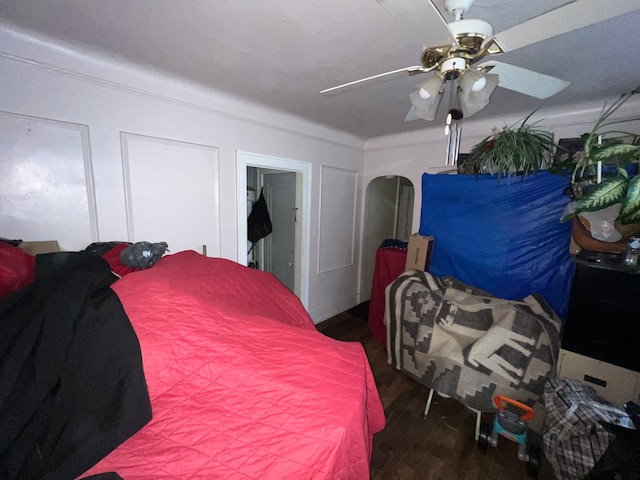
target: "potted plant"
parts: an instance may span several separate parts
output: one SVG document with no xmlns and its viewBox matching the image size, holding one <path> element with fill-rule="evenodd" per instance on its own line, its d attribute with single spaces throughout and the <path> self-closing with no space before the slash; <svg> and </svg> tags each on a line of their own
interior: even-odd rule
<svg viewBox="0 0 640 480">
<path fill-rule="evenodd" d="M 601 114 L 590 132 L 583 135 L 584 147 L 581 155 L 574 162 L 571 180 L 572 187 L 583 183 L 583 188 L 573 188 L 576 193 L 576 202 L 574 211 L 563 218 L 563 222 L 585 212 L 592 212 L 602 210 L 616 204 L 620 204 L 619 212 L 615 220 L 623 225 L 634 225 L 640 223 L 640 175 L 637 166 L 640 161 L 640 133 L 631 133 L 620 128 L 621 124 L 640 120 L 640 115 L 629 118 L 611 119 L 612 115 L 629 99 L 640 92 L 640 86 L 630 92 L 624 93 L 612 104 L 604 106 Z M 600 180 L 598 173 L 608 166 L 614 167 L 614 175 Z M 630 174 L 625 166 L 632 166 L 631 170 L 636 172 Z"/>
<path fill-rule="evenodd" d="M 536 112 L 532 112 L 519 125 L 505 126 L 502 130 L 494 129 L 493 133 L 474 146 L 461 166 L 461 172 L 498 174 L 498 178 L 505 175 L 509 176 L 518 175 L 526 176 L 546 169 L 550 162 L 550 158 L 555 152 L 556 146 L 553 140 L 553 134 L 538 127 L 534 124 L 527 124 L 528 119 Z"/>
</svg>

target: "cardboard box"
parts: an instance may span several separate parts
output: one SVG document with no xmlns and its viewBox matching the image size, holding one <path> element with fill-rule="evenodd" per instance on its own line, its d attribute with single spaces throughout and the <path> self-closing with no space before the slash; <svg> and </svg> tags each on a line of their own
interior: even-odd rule
<svg viewBox="0 0 640 480">
<path fill-rule="evenodd" d="M 407 256 L 405 267 L 405 271 L 414 269 L 428 271 L 430 267 L 434 238 L 433 236 L 422 236 L 416 233 L 410 236 L 408 243 Z"/>
<path fill-rule="evenodd" d="M 61 250 L 57 241 L 25 241 L 27 242 L 22 242 L 19 246 L 22 250 L 31 255 L 34 255 L 46 253 L 57 252 Z"/>
</svg>

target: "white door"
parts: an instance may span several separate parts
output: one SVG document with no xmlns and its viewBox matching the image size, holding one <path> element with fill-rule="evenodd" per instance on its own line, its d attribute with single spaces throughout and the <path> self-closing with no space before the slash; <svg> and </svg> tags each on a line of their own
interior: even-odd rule
<svg viewBox="0 0 640 480">
<path fill-rule="evenodd" d="M 264 270 L 273 273 L 289 290 L 294 291 L 295 279 L 295 224 L 297 217 L 296 202 L 296 174 L 291 172 L 271 173 L 263 175 L 263 182 L 264 194 L 273 227 L 273 232 L 264 239 Z"/>
<path fill-rule="evenodd" d="M 218 191 L 218 148 L 163 139 L 124 134 L 124 138 L 127 186 L 127 208 L 129 241 L 167 242 L 171 253 L 187 250 L 192 250 L 212 256 L 220 256 L 219 206 Z"/>
</svg>

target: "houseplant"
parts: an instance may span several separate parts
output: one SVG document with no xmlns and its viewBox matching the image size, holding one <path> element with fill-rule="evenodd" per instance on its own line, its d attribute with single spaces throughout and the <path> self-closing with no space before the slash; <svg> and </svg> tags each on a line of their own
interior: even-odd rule
<svg viewBox="0 0 640 480">
<path fill-rule="evenodd" d="M 505 126 L 502 130 L 494 129 L 493 133 L 472 147 L 468 157 L 461 166 L 462 171 L 473 173 L 482 173 L 497 174 L 499 180 L 500 176 L 527 175 L 538 172 L 547 168 L 549 160 L 556 150 L 556 146 L 553 140 L 553 134 L 538 127 L 534 124 L 526 124 L 535 111 L 523 120 L 519 125 Z"/>
<path fill-rule="evenodd" d="M 564 217 L 563 221 L 573 218 L 582 212 L 590 212 L 602 210 L 620 202 L 619 212 L 615 220 L 623 225 L 634 225 L 640 223 L 640 175 L 637 166 L 640 161 L 640 134 L 626 131 L 619 127 L 623 124 L 640 120 L 640 115 L 624 118 L 612 118 L 613 114 L 631 97 L 640 93 L 640 86 L 630 92 L 624 93 L 614 102 L 604 106 L 601 114 L 590 132 L 583 135 L 584 146 L 581 156 L 575 160 L 571 180 L 572 187 L 580 183 L 587 184 L 584 192 L 580 189 L 574 189 L 574 192 L 580 192 L 576 197 L 575 211 Z M 615 174 L 596 183 L 598 167 L 613 166 Z M 631 166 L 631 175 L 625 166 Z"/>
</svg>

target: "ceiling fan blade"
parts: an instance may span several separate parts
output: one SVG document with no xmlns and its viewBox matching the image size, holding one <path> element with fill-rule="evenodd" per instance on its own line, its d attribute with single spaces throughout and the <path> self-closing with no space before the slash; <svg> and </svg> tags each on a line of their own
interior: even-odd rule
<svg viewBox="0 0 640 480">
<path fill-rule="evenodd" d="M 499 86 L 514 91 L 540 99 L 544 99 L 554 95 L 569 86 L 571 82 L 523 68 L 504 63 L 493 61 L 489 61 L 477 66 L 479 70 L 499 75 Z"/>
<path fill-rule="evenodd" d="M 396 18 L 398 21 L 406 27 L 413 38 L 425 45 L 458 44 L 455 35 L 449 27 L 446 21 L 438 10 L 430 0 L 377 0 L 377 2 Z"/>
<path fill-rule="evenodd" d="M 346 91 L 350 87 L 354 87 L 364 83 L 395 75 L 402 73 L 407 73 L 410 75 L 414 75 L 427 72 L 431 70 L 421 66 L 412 66 L 386 72 L 357 80 L 323 90 L 320 93 L 324 95 L 330 95 L 342 92 L 339 91 Z"/>
<path fill-rule="evenodd" d="M 603 21 L 640 9 L 640 3 L 636 0 L 619 0 L 608 2 L 602 2 L 602 0 L 576 0 L 503 31 L 496 35 L 496 40 L 505 51 L 512 51 L 525 46 Z"/>
</svg>

